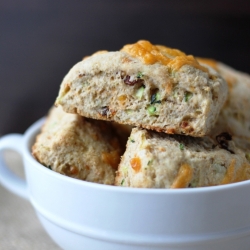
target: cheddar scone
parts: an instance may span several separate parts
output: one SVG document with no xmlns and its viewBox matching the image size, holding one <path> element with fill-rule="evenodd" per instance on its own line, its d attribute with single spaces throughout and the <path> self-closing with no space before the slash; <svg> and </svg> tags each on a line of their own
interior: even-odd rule
<svg viewBox="0 0 250 250">
<path fill-rule="evenodd" d="M 237 145 L 249 153 L 250 153 L 250 75 L 236 70 L 228 66 L 223 63 L 215 61 L 216 60 L 198 58 L 198 60 L 204 65 L 210 65 L 222 75 L 225 79 L 228 84 L 229 90 L 228 96 L 226 101 L 221 111 L 215 126 L 211 134 L 213 135 L 215 130 L 217 132 L 227 132 L 232 135 L 233 138 Z"/>
<path fill-rule="evenodd" d="M 165 134 L 138 128 L 134 128 L 128 141 L 126 150 L 119 165 L 116 176 L 115 185 L 126 187 L 149 188 L 176 188 L 201 187 L 232 183 L 250 179 L 250 164 L 247 160 L 244 153 L 236 147 L 229 134 L 225 133 L 216 136 L 216 141 L 208 137 L 200 138 L 194 138 L 189 136 L 175 135 L 169 135 Z"/>
<path fill-rule="evenodd" d="M 118 123 L 141 127 L 171 134 L 184 134 L 199 137 L 206 135 L 214 125 L 227 96 L 227 84 L 215 70 L 203 66 L 192 56 L 177 50 L 158 45 L 153 45 L 147 41 L 140 41 L 134 44 L 124 46 L 120 51 L 97 53 L 76 64 L 65 77 L 61 85 L 55 104 L 63 107 L 64 111 L 71 113 L 76 113 L 82 116 L 97 119 L 113 121 Z"/>
<path fill-rule="evenodd" d="M 116 135 L 113 134 L 110 123 L 103 121 L 98 121 L 84 118 L 78 115 L 65 113 L 60 107 L 50 109 L 48 117 L 40 133 L 37 137 L 35 143 L 32 148 L 32 154 L 41 164 L 61 174 L 86 181 L 114 185 L 115 172 L 119 163 L 121 154 L 121 147 Z"/>
</svg>

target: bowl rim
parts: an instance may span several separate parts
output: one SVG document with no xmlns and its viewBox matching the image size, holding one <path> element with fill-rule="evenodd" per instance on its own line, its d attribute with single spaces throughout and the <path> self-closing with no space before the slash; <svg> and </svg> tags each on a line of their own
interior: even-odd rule
<svg viewBox="0 0 250 250">
<path fill-rule="evenodd" d="M 189 195 L 187 194 L 207 193 L 223 191 L 229 191 L 233 189 L 240 188 L 250 187 L 250 180 L 247 180 L 239 182 L 221 185 L 215 186 L 204 187 L 190 188 L 168 189 L 152 188 L 137 188 L 125 187 L 89 182 L 82 180 L 77 179 L 60 174 L 47 168 L 36 160 L 31 153 L 31 147 L 35 137 L 41 129 L 41 128 L 45 121 L 46 117 L 42 117 L 31 125 L 25 132 L 23 136 L 23 140 L 22 151 L 24 159 L 30 164 L 38 170 L 43 172 L 44 174 L 49 175 L 54 178 L 84 187 L 98 189 L 115 192 L 127 193 L 134 194 L 132 193 L 143 194 L 178 194 L 182 195 L 184 194 Z"/>
</svg>

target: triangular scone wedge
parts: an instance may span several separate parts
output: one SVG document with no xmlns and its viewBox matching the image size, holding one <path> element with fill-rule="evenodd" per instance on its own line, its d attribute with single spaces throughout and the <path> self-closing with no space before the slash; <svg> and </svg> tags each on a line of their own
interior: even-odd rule
<svg viewBox="0 0 250 250">
<path fill-rule="evenodd" d="M 41 132 L 37 137 L 35 143 L 32 148 L 32 154 L 40 163 L 57 172 L 71 177 L 92 182 L 114 185 L 115 172 L 119 163 L 122 152 L 117 136 L 113 133 L 112 128 L 110 123 L 103 121 L 98 121 L 90 119 L 87 119 L 78 115 L 65 113 L 60 107 L 56 108 L 52 108 L 44 125 Z"/>
<path fill-rule="evenodd" d="M 193 56 L 189 56 L 178 50 L 172 49 L 162 46 L 155 46 L 146 41 L 140 41 L 134 44 L 125 46 L 121 51 L 97 53 L 76 64 L 65 77 L 60 88 L 59 95 L 56 100 L 56 105 L 61 105 L 66 112 L 72 113 L 76 113 L 82 116 L 98 119 L 114 121 L 125 124 L 142 127 L 172 134 L 184 134 L 199 137 L 206 135 L 214 125 L 227 96 L 227 84 L 213 68 L 202 67 Z"/>
<path fill-rule="evenodd" d="M 189 136 L 173 135 L 169 135 L 165 134 L 138 128 L 134 128 L 128 141 L 126 150 L 119 165 L 114 185 L 126 187 L 149 188 L 173 188 L 204 187 L 231 183 L 246 180 L 250 178 L 250 164 L 247 160 L 244 153 L 236 147 L 233 141 L 225 134 L 217 135 L 217 142 L 208 137 L 198 138 L 194 138 Z"/>
<path fill-rule="evenodd" d="M 211 133 L 212 137 L 215 133 L 227 132 L 231 135 L 237 146 L 243 149 L 247 153 L 250 161 L 250 75 L 236 70 L 225 64 L 214 60 L 209 59 L 199 58 L 198 60 L 204 65 L 209 65 L 219 72 L 228 84 L 229 91 L 227 99 L 221 111 L 215 126 Z"/>
</svg>

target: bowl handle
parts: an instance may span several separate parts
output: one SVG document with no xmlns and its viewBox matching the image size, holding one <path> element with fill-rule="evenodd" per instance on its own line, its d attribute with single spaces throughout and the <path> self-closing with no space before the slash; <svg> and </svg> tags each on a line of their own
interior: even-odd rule
<svg viewBox="0 0 250 250">
<path fill-rule="evenodd" d="M 28 199 L 28 192 L 26 180 L 23 179 L 10 170 L 10 168 L 6 165 L 3 154 L 4 150 L 10 149 L 18 152 L 22 156 L 23 139 L 23 135 L 19 134 L 10 134 L 4 136 L 0 138 L 0 184 L 1 184 L 10 191 L 22 197 L 23 198 Z"/>
</svg>

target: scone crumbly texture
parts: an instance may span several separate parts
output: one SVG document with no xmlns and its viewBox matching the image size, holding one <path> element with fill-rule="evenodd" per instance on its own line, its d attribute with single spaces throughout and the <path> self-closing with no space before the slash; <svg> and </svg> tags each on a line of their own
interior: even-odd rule
<svg viewBox="0 0 250 250">
<path fill-rule="evenodd" d="M 37 137 L 32 149 L 33 156 L 43 165 L 61 174 L 86 181 L 114 185 L 115 172 L 119 163 L 121 154 L 121 147 L 116 135 L 114 135 L 112 131 L 113 129 L 109 123 L 104 121 L 98 121 L 90 119 L 86 119 L 78 115 L 65 113 L 60 107 L 56 108 L 53 107 L 50 111 L 46 121 Z"/>
<path fill-rule="evenodd" d="M 213 67 L 226 81 L 228 85 L 229 90 L 227 99 L 221 111 L 215 126 L 212 131 L 211 135 L 222 132 L 227 132 L 232 135 L 233 139 L 238 147 L 242 148 L 249 156 L 250 161 L 250 75 L 236 70 L 229 66 L 221 62 L 215 60 L 200 58 L 198 59 L 204 66 L 209 65 Z"/>
<path fill-rule="evenodd" d="M 116 176 L 115 185 L 125 187 L 148 188 L 188 188 L 201 187 L 232 183 L 249 179 L 250 175 L 250 164 L 247 160 L 244 153 L 236 147 L 233 141 L 225 135 L 217 135 L 218 142 L 213 141 L 210 137 L 196 138 L 187 136 L 175 135 L 169 135 L 165 134 L 138 128 L 133 128 L 131 135 L 127 143 L 127 148 L 119 165 Z"/>
<path fill-rule="evenodd" d="M 158 45 L 153 45 L 147 41 L 140 41 L 134 44 L 126 45 L 121 51 L 97 53 L 76 64 L 65 77 L 61 85 L 55 104 L 63 107 L 64 111 L 71 113 L 76 113 L 82 116 L 97 119 L 113 121 L 124 124 L 141 127 L 171 134 L 184 134 L 196 137 L 201 137 L 209 133 L 216 121 L 219 113 L 226 99 L 228 90 L 226 82 L 213 68 L 203 67 L 193 56 L 189 56 L 178 50 Z"/>
</svg>

